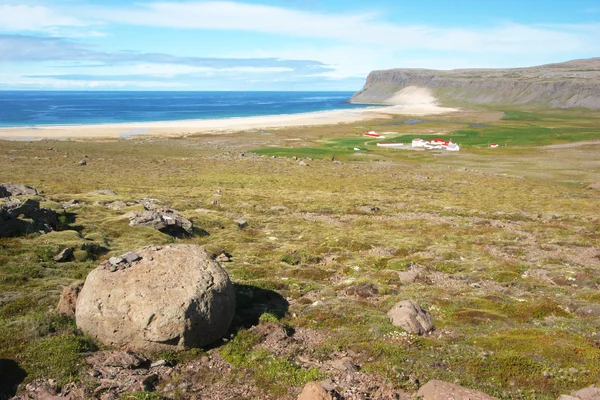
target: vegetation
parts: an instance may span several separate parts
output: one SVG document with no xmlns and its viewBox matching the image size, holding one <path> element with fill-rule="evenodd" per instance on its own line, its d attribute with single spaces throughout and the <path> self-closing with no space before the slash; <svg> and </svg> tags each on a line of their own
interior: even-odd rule
<svg viewBox="0 0 600 400">
<path fill-rule="evenodd" d="M 585 188 L 600 181 L 597 146 L 542 148 L 536 146 L 600 138 L 599 115 L 560 111 L 525 113 L 510 111 L 503 119 L 484 113 L 437 117 L 428 122 L 404 124 L 402 119 L 372 121 L 363 125 L 284 129 L 268 136 L 243 131 L 236 134 L 167 139 L 144 137 L 115 141 L 81 141 L 3 142 L 0 154 L 0 176 L 6 181 L 30 184 L 43 191 L 46 206 L 61 209 L 60 202 L 76 200 L 58 232 L 0 239 L 0 359 L 14 360 L 27 372 L 25 383 L 42 376 L 64 383 L 81 379 L 84 355 L 98 346 L 79 333 L 71 320 L 57 316 L 54 309 L 63 285 L 83 277 L 102 260 L 146 245 L 171 243 L 175 239 L 149 228 L 130 227 L 124 214 L 139 207 L 137 200 L 150 197 L 163 200 L 210 234 L 176 241 L 199 244 L 216 254 L 225 251 L 232 255 L 232 262 L 223 264 L 236 284 L 239 307 L 250 307 L 260 289 L 286 300 L 287 308 L 267 309 L 256 322 L 304 330 L 320 336 L 303 355 L 325 364 L 335 352 L 351 352 L 363 372 L 380 376 L 401 389 L 414 390 L 431 378 L 452 381 L 507 399 L 550 399 L 597 382 L 600 377 L 599 322 L 600 246 L 599 191 Z M 299 363 L 296 354 L 282 356 L 269 351 L 255 332 L 240 328 L 229 342 L 216 345 L 218 353 L 236 371 L 276 399 L 308 382 L 331 376 L 328 370 Z M 392 140 L 406 141 L 415 136 L 433 135 L 453 138 L 466 149 L 457 154 L 380 149 L 363 131 L 398 131 Z M 428 337 L 413 337 L 392 326 L 385 314 L 396 301 L 413 298 L 432 313 L 437 330 Z M 52 257 L 65 246 L 80 249 L 85 242 L 104 250 L 81 254 L 71 262 L 57 263 Z M 172 363 L 184 363 L 205 356 L 204 351 L 159 355 Z M 397 272 L 417 267 L 423 271 L 413 284 L 401 281 Z M 124 210 L 109 210 L 103 205 L 120 199 L 129 204 Z M 150 393 L 132 393 L 122 398 L 161 398 Z M 89 194 L 96 189 L 113 189 L 117 195 Z M 250 226 L 238 230 L 233 219 L 244 218 Z M 493 151 L 485 148 L 492 140 L 504 146 Z M 300 166 L 294 156 L 308 162 L 308 167 Z M 75 164 L 87 155 L 87 166 Z"/>
</svg>

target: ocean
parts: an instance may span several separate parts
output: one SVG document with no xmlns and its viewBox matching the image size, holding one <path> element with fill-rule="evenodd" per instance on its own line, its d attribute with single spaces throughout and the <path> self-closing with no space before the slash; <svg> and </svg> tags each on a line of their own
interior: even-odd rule
<svg viewBox="0 0 600 400">
<path fill-rule="evenodd" d="M 109 91 L 0 91 L 0 127 L 91 124 L 129 122 L 165 121 L 197 119 L 209 119 L 287 114 L 291 114 L 338 109 L 349 109 L 365 107 L 347 102 L 354 92 L 225 92 Z"/>
</svg>

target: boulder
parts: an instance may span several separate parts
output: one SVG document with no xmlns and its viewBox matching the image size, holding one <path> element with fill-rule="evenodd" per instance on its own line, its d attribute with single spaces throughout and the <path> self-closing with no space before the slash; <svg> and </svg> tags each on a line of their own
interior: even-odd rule
<svg viewBox="0 0 600 400">
<path fill-rule="evenodd" d="M 405 300 L 398 303 L 387 313 L 393 325 L 401 327 L 408 332 L 420 335 L 434 330 L 434 326 L 432 322 L 431 314 L 427 311 L 423 310 L 419 304 L 412 300 Z"/>
<path fill-rule="evenodd" d="M 236 220 L 234 220 L 234 222 L 240 230 L 241 229 L 246 228 L 248 225 L 247 221 L 240 219 Z"/>
<path fill-rule="evenodd" d="M 84 281 L 75 281 L 68 286 L 64 287 L 58 304 L 57 310 L 59 314 L 69 317 L 75 317 L 75 313 L 77 300 L 79 294 L 83 286 Z"/>
<path fill-rule="evenodd" d="M 105 206 L 107 209 L 116 210 L 121 210 L 127 207 L 127 205 L 125 202 L 121 201 L 115 201 L 105 205 Z"/>
<path fill-rule="evenodd" d="M 465 388 L 456 384 L 435 380 L 431 380 L 420 388 L 416 396 L 426 400 L 498 400 L 498 399 L 481 392 L 474 390 Z"/>
<path fill-rule="evenodd" d="M 8 183 L 0 183 L 0 198 L 15 196 L 19 196 L 23 195 L 32 196 L 38 195 L 38 191 L 34 188 L 30 186 L 22 184 Z"/>
<path fill-rule="evenodd" d="M 175 350 L 204 346 L 221 338 L 227 331 L 233 319 L 235 310 L 235 293 L 227 272 L 199 245 L 182 245 L 156 246 L 145 247 L 133 253 L 141 258 L 127 268 L 119 269 L 109 268 L 103 263 L 89 274 L 77 300 L 76 317 L 77 327 L 95 339 L 107 345 L 123 349 L 156 351 Z"/>
<path fill-rule="evenodd" d="M 148 210 L 136 212 L 136 211 L 126 214 L 130 220 L 129 226 L 146 226 L 151 227 L 169 235 L 176 237 L 183 237 L 191 235 L 193 231 L 193 226 L 192 222 L 182 216 L 175 210 L 167 208 L 162 208 L 160 209 Z"/>
<path fill-rule="evenodd" d="M 303 389 L 298 398 L 298 400 L 331 400 L 334 398 L 317 382 L 311 382 L 306 384 Z"/>
</svg>

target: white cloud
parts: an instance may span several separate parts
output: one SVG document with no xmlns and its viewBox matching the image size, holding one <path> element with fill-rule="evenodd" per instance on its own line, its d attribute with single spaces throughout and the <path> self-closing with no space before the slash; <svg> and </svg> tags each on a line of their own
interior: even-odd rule
<svg viewBox="0 0 600 400">
<path fill-rule="evenodd" d="M 78 27 L 87 25 L 85 22 L 76 18 L 62 14 L 44 6 L 14 5 L 0 5 L 0 29 L 16 31 L 22 31 L 27 30 L 36 31 L 48 28 L 65 26 L 74 27 Z"/>
<path fill-rule="evenodd" d="M 233 30 L 255 32 L 306 38 L 322 38 L 355 45 L 368 44 L 379 46 L 391 46 L 391 50 L 404 49 L 413 49 L 443 51 L 482 52 L 501 52 L 519 54 L 559 52 L 577 49 L 600 49 L 600 45 L 590 29 L 597 31 L 600 25 L 564 26 L 558 25 L 532 26 L 510 23 L 495 26 L 461 29 L 422 25 L 399 25 L 388 22 L 380 15 L 372 13 L 354 14 L 326 14 L 269 6 L 227 1 L 214 1 L 196 2 L 160 2 L 139 4 L 134 8 L 94 8 L 94 14 L 103 20 L 127 24 L 183 29 Z"/>
</svg>

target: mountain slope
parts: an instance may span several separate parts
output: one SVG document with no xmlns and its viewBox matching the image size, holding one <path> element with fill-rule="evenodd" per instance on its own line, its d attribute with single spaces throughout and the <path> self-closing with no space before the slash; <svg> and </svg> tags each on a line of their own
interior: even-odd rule
<svg viewBox="0 0 600 400">
<path fill-rule="evenodd" d="M 421 69 L 398 69 L 374 71 L 369 74 L 365 86 L 350 99 L 351 103 L 374 104 L 406 104 L 411 101 L 411 93 L 417 91 L 434 97 L 441 103 L 452 106 L 474 104 L 518 105 L 542 105 L 555 108 L 570 108 L 574 107 L 600 109 L 600 58 L 593 58 L 526 68 L 502 69 L 462 69 L 445 71 Z M 423 99 L 414 99 L 418 102 Z"/>
</svg>

